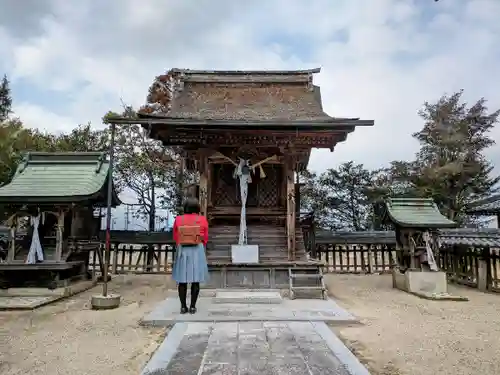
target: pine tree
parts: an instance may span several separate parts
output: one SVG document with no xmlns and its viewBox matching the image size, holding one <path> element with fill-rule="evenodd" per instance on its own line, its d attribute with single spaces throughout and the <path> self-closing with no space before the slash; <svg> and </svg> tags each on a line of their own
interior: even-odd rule
<svg viewBox="0 0 500 375">
<path fill-rule="evenodd" d="M 9 80 L 5 74 L 0 84 L 0 123 L 6 120 L 12 112 L 12 100 Z"/>
</svg>

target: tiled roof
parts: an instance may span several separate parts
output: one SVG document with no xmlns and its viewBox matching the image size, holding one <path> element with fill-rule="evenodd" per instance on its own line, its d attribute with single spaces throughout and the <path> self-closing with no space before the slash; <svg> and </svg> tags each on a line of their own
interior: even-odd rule
<svg viewBox="0 0 500 375">
<path fill-rule="evenodd" d="M 27 153 L 25 159 L 20 164 L 11 182 L 0 188 L 0 203 L 39 203 L 74 202 L 100 197 L 100 201 L 104 203 L 103 195 L 105 195 L 109 166 L 104 153 L 38 153 Z M 114 192 L 114 204 L 121 203 Z"/>
<path fill-rule="evenodd" d="M 439 237 L 442 245 L 456 245 L 480 247 L 500 247 L 500 230 L 484 228 L 479 229 L 459 228 L 461 229 L 443 229 L 439 231 Z M 361 245 L 372 244 L 390 244 L 394 245 L 396 242 L 394 231 L 374 231 L 352 232 L 342 232 L 316 231 L 316 244 L 357 244 Z"/>
<path fill-rule="evenodd" d="M 312 84 L 312 74 L 320 71 L 318 69 L 302 71 L 207 71 L 173 70 L 179 74 L 180 83 L 173 101 L 171 110 L 165 115 L 169 118 L 201 120 L 240 120 L 255 121 L 264 120 L 303 121 L 326 121 L 332 118 L 322 111 L 320 88 Z"/>
<path fill-rule="evenodd" d="M 390 220 L 394 223 L 402 227 L 429 228 L 449 228 L 456 227 L 456 223 L 443 216 L 432 199 L 422 198 L 389 198 L 386 202 L 387 213 Z"/>
<path fill-rule="evenodd" d="M 471 214 L 482 215 L 495 215 L 500 213 L 500 193 L 499 195 L 495 195 L 488 198 L 479 200 L 471 203 L 467 209 L 467 213 Z"/>
<path fill-rule="evenodd" d="M 440 239 L 442 244 L 449 245 L 458 245 L 482 247 L 500 247 L 500 232 L 498 229 L 488 228 L 475 229 L 463 228 L 458 229 L 449 229 L 440 231 Z"/>
</svg>

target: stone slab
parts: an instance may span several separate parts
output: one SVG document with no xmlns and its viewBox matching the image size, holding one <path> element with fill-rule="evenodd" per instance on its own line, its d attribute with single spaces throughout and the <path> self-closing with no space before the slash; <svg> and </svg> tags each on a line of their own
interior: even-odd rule
<svg viewBox="0 0 500 375">
<path fill-rule="evenodd" d="M 13 310 L 31 310 L 53 302 L 63 298 L 64 297 L 58 296 L 42 296 L 38 297 L 34 296 L 12 296 L 10 297 L 0 296 L 0 311 Z"/>
<path fill-rule="evenodd" d="M 75 294 L 93 287 L 98 283 L 94 280 L 82 280 L 70 284 L 64 287 L 60 287 L 52 290 L 45 288 L 28 287 L 24 288 L 12 288 L 4 289 L 0 290 L 0 297 L 66 297 Z"/>
<path fill-rule="evenodd" d="M 409 292 L 412 294 L 424 299 L 439 301 L 469 301 L 468 297 L 463 296 L 453 295 L 446 293 L 432 293 L 421 291 L 417 291 L 419 292 Z"/>
<path fill-rule="evenodd" d="M 170 297 L 158 304 L 154 310 L 148 314 L 141 320 L 141 324 L 147 326 L 166 327 L 178 322 L 225 322 L 248 321 L 326 321 L 330 324 L 346 324 L 359 323 L 356 318 L 332 300 L 305 299 L 295 300 L 284 299 L 281 304 L 223 304 L 213 303 L 213 298 L 200 298 L 198 302 L 198 312 L 193 315 L 187 314 L 183 315 L 179 314 L 180 304 L 178 298 Z"/>
<path fill-rule="evenodd" d="M 369 375 L 368 371 L 323 322 L 254 322 L 208 323 L 177 323 L 143 370 L 142 375 L 164 374 L 175 375 L 207 375 L 211 374 L 242 375 L 258 374 L 269 375 Z"/>
<path fill-rule="evenodd" d="M 218 291 L 215 296 L 213 300 L 214 303 L 219 304 L 233 303 L 240 304 L 280 304 L 283 300 L 280 293 L 276 291 L 272 292 L 264 291 L 255 291 L 251 292 L 235 291 Z"/>
<path fill-rule="evenodd" d="M 232 263 L 235 264 L 259 264 L 259 245 L 231 245 L 231 249 Z"/>
<path fill-rule="evenodd" d="M 37 288 L 17 288 L 13 291 L 4 290 L 4 294 L 0 294 L 0 310 L 32 310 L 51 303 L 76 294 L 89 289 L 96 285 L 96 281 L 92 280 L 88 280 L 86 281 L 80 281 L 63 288 L 58 288 L 56 293 L 50 294 L 47 289 Z M 35 295 L 38 290 L 41 295 Z"/>
</svg>

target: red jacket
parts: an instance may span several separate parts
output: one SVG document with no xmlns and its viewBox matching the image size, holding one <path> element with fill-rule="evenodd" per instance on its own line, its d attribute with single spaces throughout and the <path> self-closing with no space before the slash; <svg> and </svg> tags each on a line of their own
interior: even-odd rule
<svg viewBox="0 0 500 375">
<path fill-rule="evenodd" d="M 203 243 L 206 247 L 208 240 L 208 222 L 206 217 L 200 215 L 194 214 L 185 214 L 177 217 L 175 219 L 173 227 L 173 238 L 176 244 L 179 244 L 179 240 L 178 225 L 201 225 L 201 234 L 203 237 Z"/>
</svg>

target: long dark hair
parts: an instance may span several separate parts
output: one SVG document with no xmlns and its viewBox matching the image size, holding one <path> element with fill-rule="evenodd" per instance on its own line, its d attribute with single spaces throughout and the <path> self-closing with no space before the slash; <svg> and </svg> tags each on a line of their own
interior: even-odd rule
<svg viewBox="0 0 500 375">
<path fill-rule="evenodd" d="M 186 199 L 183 206 L 183 213 L 186 214 L 200 214 L 200 210 L 201 211 L 199 202 L 196 198 L 192 197 Z"/>
</svg>

